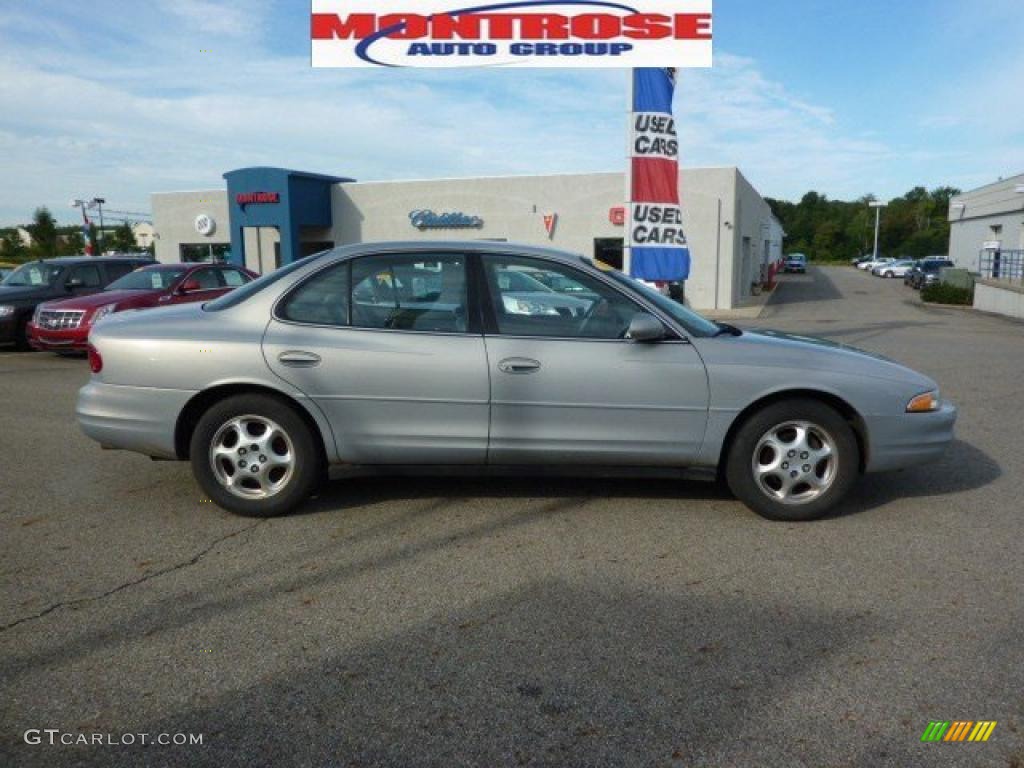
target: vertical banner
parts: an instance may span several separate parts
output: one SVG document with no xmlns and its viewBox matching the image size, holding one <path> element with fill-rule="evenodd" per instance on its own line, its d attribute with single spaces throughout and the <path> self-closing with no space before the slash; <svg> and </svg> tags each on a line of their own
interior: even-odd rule
<svg viewBox="0 0 1024 768">
<path fill-rule="evenodd" d="M 688 279 L 690 269 L 690 253 L 683 230 L 679 191 L 678 143 L 672 111 L 676 72 L 675 68 L 636 68 L 632 73 L 630 125 L 629 129 L 630 153 L 627 177 L 627 227 L 624 258 L 624 265 L 632 277 L 650 281 L 676 281 Z"/>
</svg>

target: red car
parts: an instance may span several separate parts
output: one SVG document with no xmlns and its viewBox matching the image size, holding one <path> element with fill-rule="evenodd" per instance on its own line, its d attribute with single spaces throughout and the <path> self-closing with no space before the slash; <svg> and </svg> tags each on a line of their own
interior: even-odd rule
<svg viewBox="0 0 1024 768">
<path fill-rule="evenodd" d="M 192 264 L 180 263 L 147 266 L 136 270 L 115 281 L 98 293 L 39 304 L 27 328 L 29 343 L 35 349 L 59 351 L 85 351 L 90 330 L 99 319 L 113 312 L 159 307 L 183 303 L 211 300 L 257 277 L 255 273 L 233 265 L 201 263 Z"/>
</svg>

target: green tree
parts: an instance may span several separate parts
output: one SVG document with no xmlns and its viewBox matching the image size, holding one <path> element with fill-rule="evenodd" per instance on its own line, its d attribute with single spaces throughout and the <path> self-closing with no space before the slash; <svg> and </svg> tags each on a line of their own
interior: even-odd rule
<svg viewBox="0 0 1024 768">
<path fill-rule="evenodd" d="M 104 244 L 106 249 L 121 252 L 132 252 L 137 250 L 137 247 L 133 230 L 128 222 L 124 222 L 119 225 L 111 232 L 105 233 Z"/>
<path fill-rule="evenodd" d="M 20 263 L 29 260 L 29 250 L 24 244 L 16 228 L 5 230 L 0 238 L 0 260 L 12 263 Z"/>
<path fill-rule="evenodd" d="M 50 258 L 57 255 L 58 245 L 58 234 L 56 222 L 52 214 L 46 206 L 40 206 L 33 212 L 33 224 L 29 224 L 26 228 L 32 236 L 33 242 L 31 249 L 34 255 L 40 258 Z"/>
</svg>

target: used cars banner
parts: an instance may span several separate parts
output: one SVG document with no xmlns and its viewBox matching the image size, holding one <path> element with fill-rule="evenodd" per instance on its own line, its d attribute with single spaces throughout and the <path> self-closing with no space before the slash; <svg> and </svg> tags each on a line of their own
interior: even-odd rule
<svg viewBox="0 0 1024 768">
<path fill-rule="evenodd" d="M 652 281 L 675 281 L 689 278 L 690 255 L 682 223 L 679 190 L 678 143 L 672 111 L 676 69 L 671 68 L 640 68 L 633 71 L 633 89 L 630 135 L 631 154 L 628 175 L 629 212 L 627 248 L 630 276 Z"/>
</svg>

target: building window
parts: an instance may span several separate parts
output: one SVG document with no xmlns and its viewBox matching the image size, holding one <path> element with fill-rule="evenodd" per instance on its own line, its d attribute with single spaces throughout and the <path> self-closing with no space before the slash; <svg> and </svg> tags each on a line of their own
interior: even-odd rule
<svg viewBox="0 0 1024 768">
<path fill-rule="evenodd" d="M 184 243 L 179 246 L 179 257 L 182 262 L 225 262 L 229 260 L 231 255 L 230 244 L 226 243 Z"/>
</svg>

